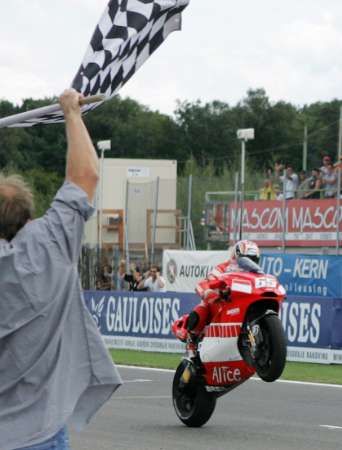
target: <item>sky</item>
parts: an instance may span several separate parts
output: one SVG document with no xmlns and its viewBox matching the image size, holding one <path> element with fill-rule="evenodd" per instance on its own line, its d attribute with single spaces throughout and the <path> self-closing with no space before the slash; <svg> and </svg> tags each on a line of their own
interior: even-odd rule
<svg viewBox="0 0 342 450">
<path fill-rule="evenodd" d="M 299 105 L 342 98 L 342 0 L 288 0 L 284 1 L 264 0 L 190 0 L 190 4 L 183 13 L 183 31 L 173 33 L 119 92 L 124 97 L 129 96 L 153 109 L 170 115 L 176 109 L 176 101 L 203 101 L 221 100 L 233 106 L 245 97 L 248 89 L 264 88 L 271 101 L 284 100 Z M 81 62 L 96 25 L 109 0 L 0 0 L 1 9 L 0 22 L 0 98 L 19 104 L 26 97 L 40 98 L 60 94 L 71 82 Z"/>
</svg>

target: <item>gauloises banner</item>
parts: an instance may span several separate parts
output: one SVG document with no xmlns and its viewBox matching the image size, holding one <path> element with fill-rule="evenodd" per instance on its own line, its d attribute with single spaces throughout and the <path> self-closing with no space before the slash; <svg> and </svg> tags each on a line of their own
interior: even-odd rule
<svg viewBox="0 0 342 450">
<path fill-rule="evenodd" d="M 122 292 L 98 291 L 86 291 L 84 295 L 87 308 L 95 321 L 108 347 L 159 352 L 184 353 L 184 345 L 174 337 L 171 331 L 171 323 L 185 313 L 189 313 L 200 300 L 195 294 L 184 293 Z M 312 362 L 342 364 L 342 299 L 324 298 L 313 295 L 299 296 L 289 295 L 282 307 L 281 318 L 288 342 L 288 360 Z"/>
<path fill-rule="evenodd" d="M 243 238 L 252 240 L 263 246 L 278 246 L 284 242 L 289 246 L 335 246 L 337 239 L 342 243 L 342 200 L 333 199 L 331 200 L 290 200 L 285 204 L 281 201 L 246 201 L 243 208 L 242 221 Z M 241 212 L 238 204 L 232 203 L 227 211 L 228 217 L 225 221 L 228 227 L 228 233 L 233 235 L 239 227 Z"/>
</svg>

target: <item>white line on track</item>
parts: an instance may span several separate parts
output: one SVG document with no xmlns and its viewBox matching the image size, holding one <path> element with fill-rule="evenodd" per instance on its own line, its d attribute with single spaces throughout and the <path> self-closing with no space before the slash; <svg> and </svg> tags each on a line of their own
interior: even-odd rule
<svg viewBox="0 0 342 450">
<path fill-rule="evenodd" d="M 150 371 L 162 372 L 169 373 L 173 373 L 176 371 L 172 369 L 164 369 L 147 367 L 130 365 L 124 365 L 116 364 L 117 367 L 121 368 L 130 369 L 134 369 Z"/>
<path fill-rule="evenodd" d="M 154 395 L 150 396 L 115 396 L 115 401 L 118 400 L 134 400 L 145 399 L 143 400 L 150 399 L 168 399 L 168 400 L 172 398 L 171 395 L 165 396 L 167 395 L 161 396 L 163 395 L 157 396 L 153 396 Z"/>
<path fill-rule="evenodd" d="M 276 380 L 277 383 L 293 384 L 309 386 L 316 387 L 324 387 L 342 389 L 342 385 L 330 384 L 310 382 L 298 381 L 288 380 L 284 380 L 280 379 L 282 380 Z M 176 370 L 168 369 L 164 369 L 144 367 L 128 365 L 117 365 L 118 368 L 132 369 L 161 372 L 168 373 L 174 373 L 175 371 Z M 262 381 L 261 379 L 256 377 L 252 377 L 251 380 L 256 381 Z"/>
<path fill-rule="evenodd" d="M 320 425 L 320 427 L 332 430 L 342 430 L 342 426 L 325 425 Z"/>
<path fill-rule="evenodd" d="M 342 385 L 330 384 L 326 383 L 308 382 L 299 381 L 287 380 L 280 379 L 275 381 L 278 383 L 294 384 L 303 385 L 317 387 L 328 387 L 333 388 L 342 389 Z M 262 381 L 261 379 L 256 377 L 252 377 L 251 379 L 255 381 Z"/>
<path fill-rule="evenodd" d="M 133 379 L 131 380 L 124 380 L 122 381 L 126 384 L 127 383 L 140 383 L 151 382 L 154 380 L 146 379 Z"/>
</svg>

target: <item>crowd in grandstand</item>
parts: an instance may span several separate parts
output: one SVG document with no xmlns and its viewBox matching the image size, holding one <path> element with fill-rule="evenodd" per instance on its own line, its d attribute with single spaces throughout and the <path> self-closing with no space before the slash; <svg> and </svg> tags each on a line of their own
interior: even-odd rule
<svg viewBox="0 0 342 450">
<path fill-rule="evenodd" d="M 322 159 L 322 166 L 319 168 L 313 168 L 310 173 L 302 170 L 299 174 L 296 174 L 292 165 L 288 164 L 285 165 L 280 162 L 276 162 L 274 168 L 269 167 L 266 171 L 266 175 L 263 186 L 259 191 L 259 200 L 280 200 L 284 199 L 289 200 L 297 198 L 304 199 L 329 199 L 337 197 L 338 187 L 338 174 L 341 169 L 342 160 L 334 165 L 331 155 L 324 155 Z"/>
<path fill-rule="evenodd" d="M 118 270 L 115 272 L 110 264 L 106 262 L 102 264 L 96 285 L 96 289 L 101 290 L 140 291 L 165 292 L 165 281 L 160 273 L 160 269 L 157 265 L 151 264 L 148 269 L 132 263 L 128 268 L 125 260 L 121 260 L 118 266 Z"/>
</svg>

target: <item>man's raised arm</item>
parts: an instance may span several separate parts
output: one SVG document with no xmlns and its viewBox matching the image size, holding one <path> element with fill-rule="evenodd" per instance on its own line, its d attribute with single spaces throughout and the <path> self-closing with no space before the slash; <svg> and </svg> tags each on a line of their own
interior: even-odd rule
<svg viewBox="0 0 342 450">
<path fill-rule="evenodd" d="M 94 197 L 99 176 L 98 167 L 98 157 L 85 125 L 82 118 L 79 102 L 83 96 L 72 89 L 67 89 L 60 97 L 59 101 L 63 110 L 66 124 L 66 132 L 68 148 L 67 152 L 66 171 L 66 180 L 67 180 L 77 185 L 87 193 L 89 201 L 92 202 Z"/>
</svg>

